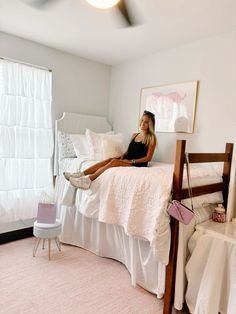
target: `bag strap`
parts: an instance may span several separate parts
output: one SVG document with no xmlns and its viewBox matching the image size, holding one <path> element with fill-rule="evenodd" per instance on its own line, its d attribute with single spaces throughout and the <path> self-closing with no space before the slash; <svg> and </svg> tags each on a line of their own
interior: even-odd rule
<svg viewBox="0 0 236 314">
<path fill-rule="evenodd" d="M 186 164 L 187 175 L 188 191 L 191 202 L 191 208 L 194 213 L 193 202 L 193 197 L 192 188 L 190 184 L 190 176 L 189 161 L 189 157 L 188 153 L 185 154 Z"/>
</svg>

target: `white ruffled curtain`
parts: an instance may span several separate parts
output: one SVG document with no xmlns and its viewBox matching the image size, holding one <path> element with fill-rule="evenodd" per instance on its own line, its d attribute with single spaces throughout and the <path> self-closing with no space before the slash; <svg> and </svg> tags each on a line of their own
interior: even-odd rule
<svg viewBox="0 0 236 314">
<path fill-rule="evenodd" d="M 52 74 L 48 71 L 4 60 L 0 60 L 0 222 L 12 222 L 17 220 L 33 218 L 37 216 L 37 206 L 40 196 L 43 191 L 52 194 L 53 190 L 51 157 L 53 153 L 53 140 L 51 116 L 51 96 Z"/>
</svg>

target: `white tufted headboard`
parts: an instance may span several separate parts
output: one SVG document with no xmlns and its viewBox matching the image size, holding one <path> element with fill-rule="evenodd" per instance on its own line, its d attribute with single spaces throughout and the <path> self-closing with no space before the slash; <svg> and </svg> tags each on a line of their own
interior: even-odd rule
<svg viewBox="0 0 236 314">
<path fill-rule="evenodd" d="M 55 121 L 55 139 L 54 162 L 54 175 L 58 175 L 58 141 L 57 143 L 58 135 L 58 130 L 69 134 L 85 134 L 86 128 L 91 130 L 95 132 L 101 133 L 110 131 L 112 128 L 108 121 L 106 117 L 101 116 L 89 115 L 73 113 L 64 112 L 61 118 Z"/>
</svg>

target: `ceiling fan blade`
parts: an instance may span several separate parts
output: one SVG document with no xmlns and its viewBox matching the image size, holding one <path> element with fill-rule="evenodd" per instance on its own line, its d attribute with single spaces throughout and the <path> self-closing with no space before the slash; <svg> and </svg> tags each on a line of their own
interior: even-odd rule
<svg viewBox="0 0 236 314">
<path fill-rule="evenodd" d="M 132 16 L 129 11 L 127 3 L 125 0 L 120 0 L 117 5 L 118 10 L 119 10 L 123 17 L 125 21 L 129 26 L 133 26 L 135 24 L 132 18 Z"/>
<path fill-rule="evenodd" d="M 50 5 L 54 2 L 58 0 L 24 0 L 24 2 L 33 7 L 38 8 L 36 9 L 41 9 L 48 6 L 49 5 Z"/>
</svg>

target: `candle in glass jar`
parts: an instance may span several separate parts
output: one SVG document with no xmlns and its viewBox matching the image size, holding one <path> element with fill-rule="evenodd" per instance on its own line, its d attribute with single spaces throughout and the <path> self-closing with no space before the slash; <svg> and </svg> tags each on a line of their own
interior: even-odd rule
<svg viewBox="0 0 236 314">
<path fill-rule="evenodd" d="M 218 206 L 214 209 L 212 217 L 212 220 L 216 222 L 223 223 L 225 222 L 225 209 L 222 204 L 218 204 Z"/>
</svg>

